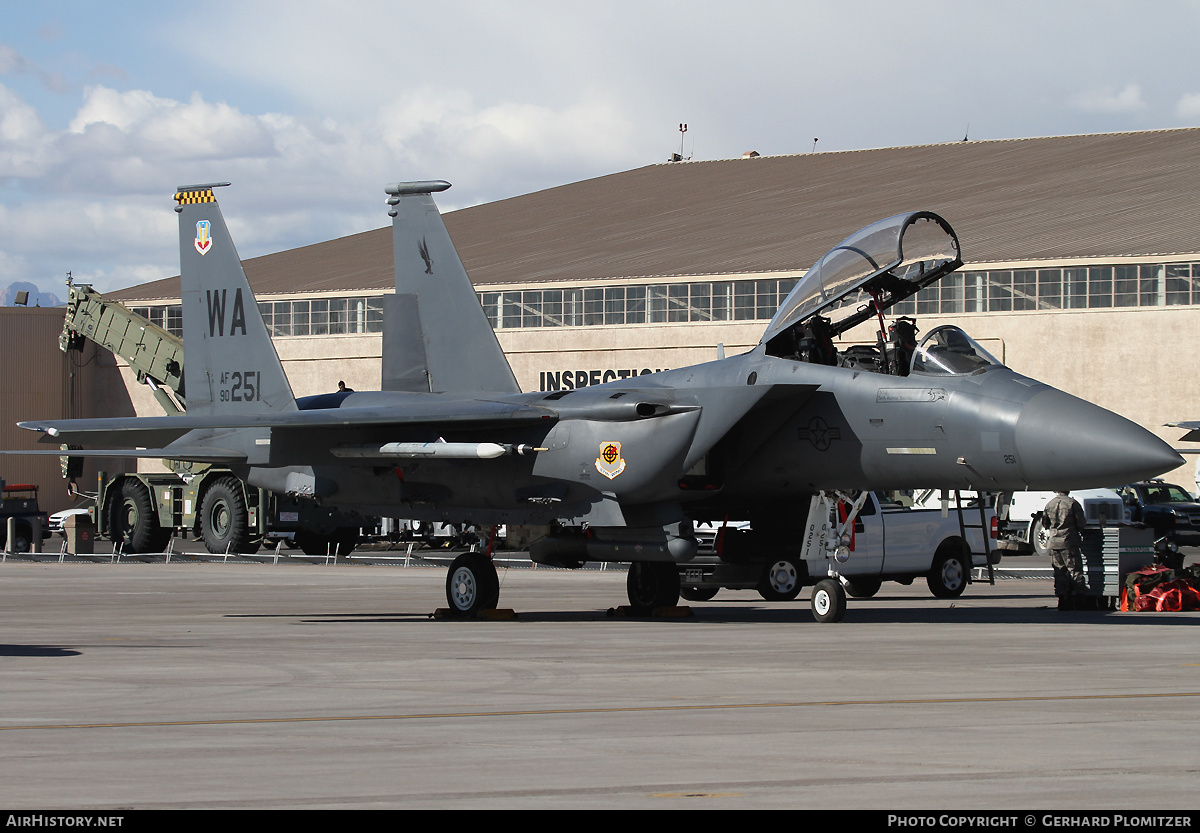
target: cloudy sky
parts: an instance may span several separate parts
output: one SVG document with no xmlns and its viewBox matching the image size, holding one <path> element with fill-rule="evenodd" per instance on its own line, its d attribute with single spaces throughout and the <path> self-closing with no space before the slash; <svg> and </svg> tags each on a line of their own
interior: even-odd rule
<svg viewBox="0 0 1200 833">
<path fill-rule="evenodd" d="M 867 148 L 984 139 L 1165 128 L 1200 125 L 1200 0 L 1075 0 L 739 2 L 412 2 L 372 0 L 172 3 L 0 0 L 0 285 L 26 280 L 61 295 L 65 271 L 106 291 L 178 273 L 176 231 L 171 195 L 176 184 L 229 180 L 221 202 L 243 258 L 385 226 L 382 185 L 400 179 L 448 179 L 456 186 L 438 199 L 445 211 L 663 161 L 680 147 L 679 123 L 687 122 L 683 153 L 696 159 L 812 152 Z"/>
</svg>

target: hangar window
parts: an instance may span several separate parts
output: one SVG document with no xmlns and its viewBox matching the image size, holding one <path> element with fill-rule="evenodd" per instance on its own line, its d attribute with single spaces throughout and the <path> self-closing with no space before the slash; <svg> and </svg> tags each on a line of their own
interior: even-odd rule
<svg viewBox="0 0 1200 833">
<path fill-rule="evenodd" d="M 563 326 L 563 292 L 559 290 L 548 290 L 542 292 L 542 326 L 549 327 Z"/>
<path fill-rule="evenodd" d="M 1015 270 L 1012 274 L 1012 310 L 1031 310 L 1037 308 L 1037 270 Z"/>
<path fill-rule="evenodd" d="M 320 300 L 315 299 L 310 302 L 310 333 L 313 335 L 325 335 L 329 334 L 329 301 L 324 299 Z"/>
<path fill-rule="evenodd" d="M 1114 270 L 1110 267 L 1094 267 L 1089 270 L 1088 287 L 1088 308 L 1109 308 L 1113 306 L 1112 283 Z"/>
<path fill-rule="evenodd" d="M 918 315 L 1070 309 L 1165 306 L 1200 303 L 1200 264 L 1163 264 L 1101 265 L 1080 267 L 1014 270 L 968 271 L 953 273 L 892 307 L 895 315 Z"/>
<path fill-rule="evenodd" d="M 571 289 L 563 291 L 563 318 L 564 326 L 581 326 L 583 322 L 583 291 L 579 289 Z"/>
<path fill-rule="evenodd" d="M 592 326 L 604 324 L 604 290 L 600 288 L 584 288 L 583 293 L 583 325 Z"/>
<path fill-rule="evenodd" d="M 1161 265 L 1140 265 L 1139 270 L 1139 297 L 1141 306 L 1165 306 L 1165 286 L 1164 275 L 1165 267 Z"/>
<path fill-rule="evenodd" d="M 690 321 L 688 302 L 689 290 L 688 284 L 669 284 L 667 288 L 667 321 L 675 324 Z"/>
<path fill-rule="evenodd" d="M 267 330 L 274 337 L 340 335 L 350 333 L 382 332 L 382 299 L 377 296 L 373 298 L 328 298 L 287 301 L 259 301 L 258 307 Z M 171 310 L 180 308 L 168 308 L 168 324 L 171 320 Z"/>
<path fill-rule="evenodd" d="M 918 290 L 916 297 L 916 307 L 917 313 L 923 315 L 936 314 L 940 308 L 939 289 L 936 285 Z"/>
<path fill-rule="evenodd" d="M 1072 268 L 1064 270 L 1064 308 L 1086 308 L 1087 302 L 1088 268 Z"/>
<path fill-rule="evenodd" d="M 734 320 L 752 320 L 756 318 L 756 301 L 753 282 L 745 281 L 739 281 L 734 284 Z"/>
<path fill-rule="evenodd" d="M 543 326 L 544 317 L 543 312 L 543 291 L 522 291 L 521 296 L 521 326 L 531 328 Z"/>
<path fill-rule="evenodd" d="M 1179 305 L 1200 302 L 1200 264 L 1170 264 L 1165 266 L 1165 304 L 1170 305 Z"/>
<path fill-rule="evenodd" d="M 647 322 L 647 286 L 631 286 L 626 288 L 626 324 L 642 324 Z"/>
<path fill-rule="evenodd" d="M 690 321 L 713 321 L 712 304 L 712 285 L 708 283 L 698 283 L 690 285 L 689 305 Z"/>
<path fill-rule="evenodd" d="M 1138 306 L 1139 289 L 1138 266 L 1118 266 L 1114 268 L 1113 283 L 1113 305 L 1119 307 Z"/>
<path fill-rule="evenodd" d="M 608 325 L 626 324 L 626 310 L 625 306 L 626 296 L 626 287 L 605 287 L 604 292 L 604 323 Z"/>
<path fill-rule="evenodd" d="M 296 301 L 292 303 L 292 330 L 290 335 L 297 336 L 306 336 L 310 335 L 310 302 L 306 301 Z"/>
<path fill-rule="evenodd" d="M 348 330 L 347 301 L 344 299 L 331 299 L 328 303 L 328 334 L 345 334 Z"/>
<path fill-rule="evenodd" d="M 291 315 L 292 303 L 288 301 L 273 303 L 272 326 L 270 331 L 272 336 L 286 336 L 292 334 L 291 327 Z"/>
<path fill-rule="evenodd" d="M 1062 307 L 1062 270 L 1049 269 L 1038 272 L 1037 300 L 1037 309 L 1057 309 Z"/>
</svg>

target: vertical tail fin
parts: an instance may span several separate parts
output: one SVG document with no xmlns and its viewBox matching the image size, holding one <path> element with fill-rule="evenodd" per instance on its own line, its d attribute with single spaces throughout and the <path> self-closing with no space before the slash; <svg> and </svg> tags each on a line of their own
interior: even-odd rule
<svg viewBox="0 0 1200 833">
<path fill-rule="evenodd" d="M 451 187 L 446 181 L 396 183 L 386 187 L 393 224 L 396 295 L 390 310 L 385 309 L 385 335 L 383 359 L 384 389 L 444 392 L 520 392 L 520 388 L 478 300 L 431 194 Z"/>
<path fill-rule="evenodd" d="M 212 190 L 229 182 L 204 185 L 181 186 L 175 196 L 179 215 L 181 280 L 185 360 L 187 376 L 187 406 L 189 414 L 252 414 L 296 410 L 292 391 L 247 281 L 242 265 Z"/>
</svg>

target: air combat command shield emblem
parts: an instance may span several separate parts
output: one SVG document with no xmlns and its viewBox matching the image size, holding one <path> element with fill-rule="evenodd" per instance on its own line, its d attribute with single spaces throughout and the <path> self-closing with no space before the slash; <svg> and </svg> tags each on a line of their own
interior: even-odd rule
<svg viewBox="0 0 1200 833">
<path fill-rule="evenodd" d="M 211 232 L 211 225 L 209 220 L 199 220 L 196 225 L 195 248 L 199 254 L 205 255 L 212 245 Z"/>
<path fill-rule="evenodd" d="M 609 479 L 613 479 L 623 472 L 625 468 L 625 462 L 621 455 L 621 442 L 609 441 L 599 444 L 600 455 L 595 461 L 596 470 Z"/>
</svg>

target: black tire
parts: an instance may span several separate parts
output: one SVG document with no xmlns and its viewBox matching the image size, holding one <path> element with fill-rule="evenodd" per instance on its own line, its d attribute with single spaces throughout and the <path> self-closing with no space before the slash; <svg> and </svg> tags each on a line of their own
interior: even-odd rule
<svg viewBox="0 0 1200 833">
<path fill-rule="evenodd" d="M 0 519 L 0 550 L 16 554 L 30 553 L 32 546 L 32 528 L 28 523 L 21 521 L 15 522 L 14 537 L 10 543 L 7 539 L 7 519 Z"/>
<path fill-rule="evenodd" d="M 360 540 L 360 529 L 353 527 L 338 527 L 329 538 L 332 548 L 331 552 L 342 557 L 350 556 L 356 548 Z"/>
<path fill-rule="evenodd" d="M 329 551 L 329 539 L 325 536 L 305 530 L 297 530 L 293 535 L 293 545 L 309 556 L 320 556 L 327 555 Z"/>
<path fill-rule="evenodd" d="M 494 609 L 498 605 L 499 583 L 494 564 L 491 559 L 480 553 L 464 553 L 453 561 L 448 571 L 446 585 L 446 596 L 449 608 L 455 615 L 465 617 L 472 616 L 482 610 Z"/>
<path fill-rule="evenodd" d="M 121 544 L 125 552 L 134 553 L 163 552 L 171 534 L 171 529 L 163 530 L 159 525 L 156 508 L 146 485 L 135 479 L 127 479 L 122 482 L 120 492 L 110 501 L 109 532 L 112 542 Z"/>
<path fill-rule="evenodd" d="M 672 562 L 635 562 L 630 564 L 627 576 L 627 594 L 630 604 L 635 610 L 646 611 L 661 607 L 673 607 L 678 604 L 680 593 L 680 585 L 678 567 Z"/>
<path fill-rule="evenodd" d="M 931 572 L 927 577 L 927 583 L 932 594 L 939 598 L 955 598 L 962 595 L 968 582 L 970 568 L 961 546 L 955 542 L 949 542 L 942 545 L 935 556 Z"/>
<path fill-rule="evenodd" d="M 687 601 L 702 602 L 712 600 L 717 594 L 720 588 L 703 588 L 681 587 L 680 592 L 681 597 Z"/>
<path fill-rule="evenodd" d="M 864 576 L 860 577 L 850 578 L 845 580 L 845 589 L 848 595 L 857 598 L 869 598 L 875 596 L 881 588 L 882 579 L 874 577 Z"/>
<path fill-rule="evenodd" d="M 846 607 L 846 596 L 840 582 L 834 579 L 824 579 L 816 584 L 813 589 L 811 599 L 811 607 L 814 618 L 820 623 L 839 622 L 844 618 Z"/>
<path fill-rule="evenodd" d="M 789 556 L 779 558 L 767 565 L 757 589 L 764 600 L 771 601 L 790 601 L 795 599 L 799 594 L 803 586 L 803 572 L 798 560 Z"/>
<path fill-rule="evenodd" d="M 240 481 L 230 477 L 222 477 L 211 485 L 202 499 L 200 520 L 201 532 L 206 548 L 212 554 L 237 553 L 249 554 L 257 551 L 261 543 L 254 535 L 250 528 L 249 519 L 244 493 Z"/>
</svg>

